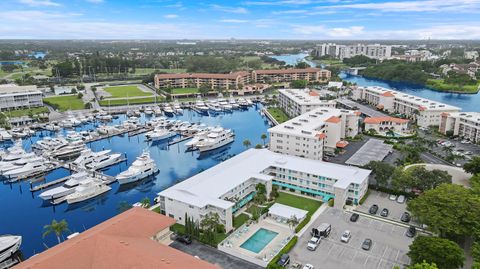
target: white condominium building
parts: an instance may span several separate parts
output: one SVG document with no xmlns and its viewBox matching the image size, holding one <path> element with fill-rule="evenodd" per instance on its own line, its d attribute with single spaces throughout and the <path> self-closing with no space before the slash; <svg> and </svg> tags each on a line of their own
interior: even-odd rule
<svg viewBox="0 0 480 269">
<path fill-rule="evenodd" d="M 373 44 L 365 44 L 345 45 L 341 45 L 330 43 L 325 43 L 318 46 L 315 51 L 316 56 L 322 56 L 329 55 L 329 56 L 341 59 L 355 57 L 353 56 L 363 55 L 375 59 L 387 59 L 391 57 L 391 46 L 387 45 Z"/>
<path fill-rule="evenodd" d="M 269 129 L 270 138 L 269 147 L 271 151 L 317 160 L 322 160 L 325 151 L 333 151 L 337 148 L 344 148 L 348 143 L 342 140 L 347 137 L 352 137 L 358 134 L 358 125 L 360 113 L 358 111 L 344 110 L 332 108 L 318 108 Z"/>
<path fill-rule="evenodd" d="M 198 222 L 209 213 L 218 213 L 221 222 L 225 227 L 227 232 L 233 229 L 232 217 L 235 212 L 252 200 L 255 193 L 255 186 L 259 183 L 266 185 L 268 196 L 273 185 L 277 185 L 281 189 L 325 200 L 335 199 L 335 207 L 342 208 L 347 201 L 356 204 L 364 195 L 368 187 L 368 177 L 371 171 L 358 168 L 274 153 L 266 149 L 250 149 L 211 168 L 187 179 L 159 193 L 159 200 L 161 213 L 176 219 L 179 223 L 184 224 L 186 214 Z"/>
<path fill-rule="evenodd" d="M 36 107 L 43 106 L 42 92 L 38 90 L 36 85 L 28 86 L 20 86 L 9 84 L 0 85 L 0 110 L 5 110 L 23 108 Z"/>
<path fill-rule="evenodd" d="M 457 112 L 455 113 L 442 113 L 441 123 L 439 127 L 440 132 L 444 134 L 452 130 L 454 136 L 455 135 L 473 142 L 476 143 L 480 142 L 480 112 Z"/>
<path fill-rule="evenodd" d="M 324 100 L 320 100 L 320 97 L 318 93 L 312 90 L 306 89 L 280 89 L 278 97 L 278 104 L 280 108 L 284 110 L 289 117 L 295 117 L 310 111 L 317 108 L 322 107 L 335 108 L 337 102 L 333 100 L 326 101 Z"/>
<path fill-rule="evenodd" d="M 402 114 L 417 121 L 417 125 L 421 127 L 436 126 L 440 126 L 441 114 L 445 112 L 451 113 L 460 111 L 460 108 L 412 95 L 380 87 L 372 86 L 374 87 L 358 87 L 352 90 L 352 99 L 357 100 L 364 100 L 380 109 L 390 113 Z"/>
</svg>

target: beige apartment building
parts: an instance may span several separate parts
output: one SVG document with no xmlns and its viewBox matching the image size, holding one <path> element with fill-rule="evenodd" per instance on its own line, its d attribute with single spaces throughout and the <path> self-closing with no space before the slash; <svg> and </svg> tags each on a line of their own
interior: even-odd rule
<svg viewBox="0 0 480 269">
<path fill-rule="evenodd" d="M 397 91 L 392 90 L 381 87 L 372 86 L 374 87 L 358 87 L 352 90 L 352 99 L 365 101 L 373 105 L 378 109 L 391 113 L 403 114 L 405 116 L 417 121 L 417 125 L 421 127 L 435 126 L 439 126 L 441 121 L 441 114 L 446 112 L 449 113 L 459 112 L 460 108 L 442 103 Z"/>
<path fill-rule="evenodd" d="M 252 71 L 252 81 L 260 83 L 269 83 L 290 82 L 296 80 L 306 80 L 310 82 L 327 82 L 331 76 L 331 72 L 328 70 L 317 68 L 306 68 L 304 69 L 288 69 L 266 70 L 256 70 Z"/>
<path fill-rule="evenodd" d="M 335 108 L 336 106 L 336 101 L 332 100 L 320 100 L 320 96 L 316 91 L 308 89 L 280 89 L 278 97 L 278 106 L 290 117 L 295 117 L 320 107 Z"/>
<path fill-rule="evenodd" d="M 356 111 L 331 108 L 318 108 L 269 129 L 270 138 L 269 147 L 272 151 L 289 155 L 297 156 L 317 160 L 322 160 L 326 151 L 332 152 L 337 148 L 342 148 L 349 144 L 343 140 L 347 137 L 352 137 L 358 134 L 359 120 L 360 113 Z"/>
<path fill-rule="evenodd" d="M 444 134 L 450 131 L 453 131 L 453 135 L 458 136 L 462 138 L 470 141 L 476 143 L 480 141 L 480 112 L 457 112 L 455 113 L 442 113 L 441 122 L 439 127 L 439 131 Z"/>
</svg>

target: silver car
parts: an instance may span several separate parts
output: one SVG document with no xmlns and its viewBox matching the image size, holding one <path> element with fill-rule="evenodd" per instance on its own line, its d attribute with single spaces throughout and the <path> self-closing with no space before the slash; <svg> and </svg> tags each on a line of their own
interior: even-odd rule
<svg viewBox="0 0 480 269">
<path fill-rule="evenodd" d="M 351 232 L 349 230 L 345 230 L 347 231 L 344 231 L 341 237 L 341 242 L 348 243 L 351 237 Z"/>
</svg>

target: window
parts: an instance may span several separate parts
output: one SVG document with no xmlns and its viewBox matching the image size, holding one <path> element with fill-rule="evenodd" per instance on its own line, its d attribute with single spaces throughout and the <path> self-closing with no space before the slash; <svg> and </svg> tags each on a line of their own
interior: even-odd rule
<svg viewBox="0 0 480 269">
<path fill-rule="evenodd" d="M 169 217 L 174 218 L 174 215 L 173 214 L 169 214 Z"/>
</svg>

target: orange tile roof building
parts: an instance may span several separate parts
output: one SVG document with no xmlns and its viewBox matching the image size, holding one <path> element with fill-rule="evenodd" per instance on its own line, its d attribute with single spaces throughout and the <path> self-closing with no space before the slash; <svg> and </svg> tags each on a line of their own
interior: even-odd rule
<svg viewBox="0 0 480 269">
<path fill-rule="evenodd" d="M 387 116 L 383 117 L 369 117 L 364 120 L 365 126 L 365 130 L 368 131 L 372 129 L 376 131 L 377 133 L 382 134 L 392 131 L 398 134 L 410 134 L 411 130 L 409 126 L 409 119 L 404 119 Z"/>
<path fill-rule="evenodd" d="M 288 69 L 266 70 L 256 70 L 252 71 L 252 81 L 265 83 L 286 82 L 290 82 L 296 80 L 306 80 L 310 82 L 327 82 L 331 76 L 331 72 L 328 70 L 317 68 L 306 68 L 304 69 Z"/>
<path fill-rule="evenodd" d="M 184 268 L 207 269 L 218 269 L 219 267 L 184 253 L 168 246 L 171 234 L 169 227 L 175 223 L 174 219 L 165 216 L 142 208 L 132 208 L 78 235 L 39 254 L 34 256 L 14 267 L 16 269 L 105 269 L 129 269 L 133 268 L 140 269 L 177 269 Z"/>
</svg>

